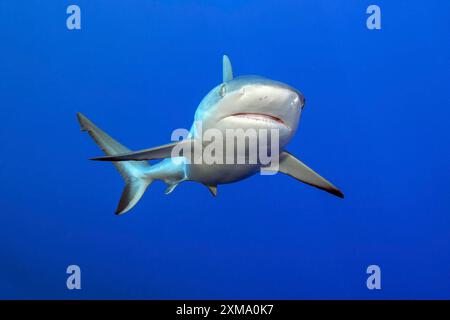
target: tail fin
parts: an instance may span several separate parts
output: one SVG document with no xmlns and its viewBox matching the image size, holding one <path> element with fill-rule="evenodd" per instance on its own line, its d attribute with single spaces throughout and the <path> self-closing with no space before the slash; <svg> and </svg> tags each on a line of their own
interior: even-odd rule
<svg viewBox="0 0 450 320">
<path fill-rule="evenodd" d="M 134 207 L 140 199 L 152 181 L 150 178 L 145 177 L 144 173 L 150 166 L 147 161 L 125 161 L 123 162 L 113 162 L 114 165 L 124 179 L 126 184 L 117 208 L 115 213 L 118 215 L 125 213 Z M 112 138 L 93 123 L 81 113 L 77 113 L 77 117 L 82 131 L 87 131 L 99 147 L 103 150 L 106 155 L 114 155 L 129 152 L 130 150 Z"/>
</svg>

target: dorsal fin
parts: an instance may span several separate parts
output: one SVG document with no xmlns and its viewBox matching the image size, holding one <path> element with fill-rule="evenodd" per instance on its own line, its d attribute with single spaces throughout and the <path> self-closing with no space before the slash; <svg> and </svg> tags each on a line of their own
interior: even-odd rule
<svg viewBox="0 0 450 320">
<path fill-rule="evenodd" d="M 223 82 L 231 81 L 233 79 L 233 75 L 232 66 L 229 57 L 226 55 L 224 55 L 223 58 Z"/>
</svg>

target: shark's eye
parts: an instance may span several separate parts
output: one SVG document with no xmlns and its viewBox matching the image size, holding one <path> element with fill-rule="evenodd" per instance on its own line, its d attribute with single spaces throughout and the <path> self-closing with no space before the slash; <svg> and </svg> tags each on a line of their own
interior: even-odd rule
<svg viewBox="0 0 450 320">
<path fill-rule="evenodd" d="M 224 97 L 226 93 L 226 85 L 224 84 L 222 84 L 219 90 L 219 95 L 222 97 Z"/>
</svg>

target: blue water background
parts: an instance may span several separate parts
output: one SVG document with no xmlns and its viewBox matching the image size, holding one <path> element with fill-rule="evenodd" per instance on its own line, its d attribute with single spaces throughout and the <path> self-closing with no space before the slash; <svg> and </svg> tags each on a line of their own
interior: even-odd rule
<svg viewBox="0 0 450 320">
<path fill-rule="evenodd" d="M 450 156 L 449 152 L 450 82 L 450 3 L 445 1 L 360 0 L 256 1 L 25 1 L 1 0 L 0 5 L 0 298 L 238 298 L 291 299 L 334 298 L 347 299 L 450 298 Z M 289 146 L 290 151 L 341 188 L 347 197 L 342 200 L 285 176 L 256 176 L 235 184 L 219 186 L 218 197 L 213 198 L 204 186 L 194 183 L 181 184 L 170 196 L 164 195 L 165 184 L 154 182 L 135 209 L 119 218 L 113 214 L 124 184 L 112 165 L 86 160 L 102 153 L 85 133 L 80 133 L 75 114 L 79 110 L 132 150 L 168 143 L 173 129 L 190 127 L 196 107 L 204 95 L 221 81 L 221 54 L 229 54 L 236 75 L 257 74 L 288 83 L 302 91 L 308 99 L 297 134 Z M 77 263 L 82 269 L 82 291 L 66 289 L 66 266 Z M 78 3 L 82 12 L 82 30 L 69 31 L 66 27 L 66 7 Z M 382 9 L 382 30 L 366 29 L 366 7 L 377 3 Z M 373 264 L 382 267 L 382 290 L 366 289 L 366 267 Z"/>
</svg>

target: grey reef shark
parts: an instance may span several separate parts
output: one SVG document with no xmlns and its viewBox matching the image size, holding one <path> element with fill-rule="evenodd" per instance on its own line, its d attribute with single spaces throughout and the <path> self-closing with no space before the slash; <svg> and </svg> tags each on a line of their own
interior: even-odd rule
<svg viewBox="0 0 450 320">
<path fill-rule="evenodd" d="M 184 181 L 195 181 L 205 185 L 215 197 L 217 193 L 217 185 L 236 182 L 251 176 L 268 167 L 258 156 L 256 162 L 248 163 L 230 160 L 223 150 L 216 150 L 216 155 L 226 160 L 221 162 L 202 161 L 203 154 L 198 155 L 195 151 L 199 144 L 202 148 L 208 145 L 201 133 L 212 129 L 226 137 L 228 130 L 256 131 L 277 132 L 276 144 L 272 138 L 261 139 L 262 135 L 255 135 L 259 150 L 275 150 L 272 155 L 277 161 L 276 168 L 266 170 L 284 173 L 300 181 L 328 192 L 340 198 L 344 197 L 340 190 L 287 151 L 285 147 L 295 134 L 305 102 L 304 95 L 297 90 L 283 83 L 258 76 L 245 76 L 233 77 L 232 66 L 226 54 L 223 58 L 223 81 L 205 96 L 195 112 L 194 123 L 184 139 L 153 148 L 136 151 L 131 151 L 108 135 L 81 113 L 76 113 L 82 131 L 87 131 L 96 143 L 106 155 L 91 160 L 111 161 L 125 180 L 125 187 L 115 214 L 123 214 L 134 207 L 152 182 L 159 179 L 165 182 L 168 186 L 166 194 L 171 193 L 177 185 Z M 244 156 L 234 149 L 231 156 L 249 158 L 249 145 L 245 144 Z M 147 160 L 164 159 L 151 165 Z M 224 138 L 223 145 L 232 144 Z M 200 123 L 202 131 L 197 128 Z"/>
</svg>

